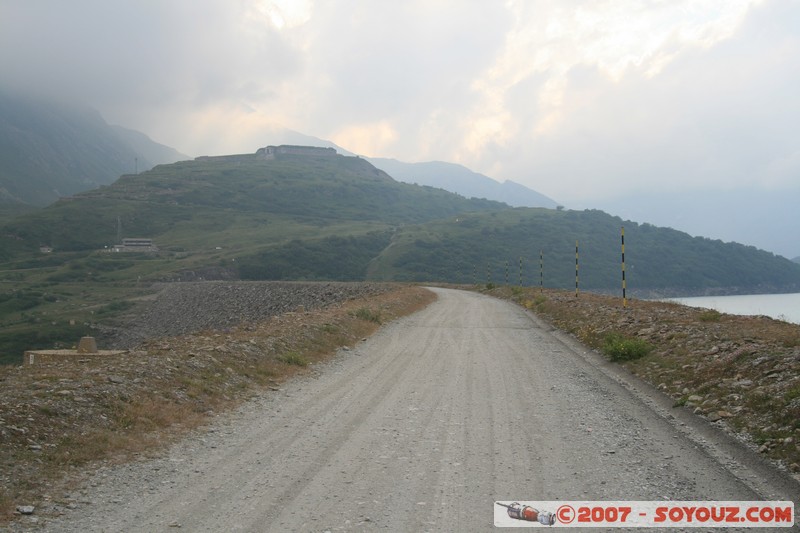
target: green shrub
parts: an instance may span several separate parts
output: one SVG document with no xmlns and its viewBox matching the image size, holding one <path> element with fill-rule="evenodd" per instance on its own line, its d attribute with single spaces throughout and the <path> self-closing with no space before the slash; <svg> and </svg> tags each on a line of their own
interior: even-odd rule
<svg viewBox="0 0 800 533">
<path fill-rule="evenodd" d="M 632 338 L 616 333 L 610 333 L 605 336 L 602 351 L 614 362 L 635 360 L 645 356 L 654 348 L 648 343 L 640 339 Z"/>
<path fill-rule="evenodd" d="M 793 387 L 793 388 L 786 392 L 784 399 L 788 403 L 797 398 L 800 398 L 800 385 L 797 385 Z"/>
<path fill-rule="evenodd" d="M 702 312 L 699 316 L 700 321 L 705 322 L 720 322 L 722 315 L 718 310 L 709 309 Z"/>
<path fill-rule="evenodd" d="M 18 326 L 12 331 L 7 329 L 0 338 L 0 365 L 11 364 L 19 364 L 22 360 L 23 353 L 27 350 L 52 349 L 59 346 L 71 346 L 77 343 L 81 337 L 93 334 L 91 329 L 84 325 L 71 325 L 67 323 L 51 324 L 44 325 L 37 322 L 32 316 L 30 325 Z"/>
<path fill-rule="evenodd" d="M 0 294 L 0 314 L 3 314 L 24 311 L 35 307 L 41 303 L 41 294 L 25 290 L 21 291 L 16 291 L 4 294 Z"/>
<path fill-rule="evenodd" d="M 287 364 L 304 367 L 308 365 L 308 361 L 301 355 L 296 352 L 289 352 L 278 357 L 278 360 Z"/>
<path fill-rule="evenodd" d="M 355 317 L 362 320 L 374 322 L 380 324 L 381 322 L 381 316 L 380 311 L 374 311 L 368 308 L 360 308 L 353 313 L 352 313 Z"/>
</svg>

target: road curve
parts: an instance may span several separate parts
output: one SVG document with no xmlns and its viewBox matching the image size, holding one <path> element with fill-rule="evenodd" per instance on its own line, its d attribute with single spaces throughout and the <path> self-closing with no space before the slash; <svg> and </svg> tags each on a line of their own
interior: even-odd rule
<svg viewBox="0 0 800 533">
<path fill-rule="evenodd" d="M 593 353 L 511 303 L 468 292 L 433 288 L 440 298 L 423 311 L 390 324 L 352 351 L 344 351 L 309 376 L 285 384 L 281 391 L 259 397 L 205 431 L 181 442 L 161 458 L 99 471 L 75 508 L 63 517 L 40 524 L 44 530 L 65 531 L 325 531 L 491 531 L 495 500 L 728 500 L 797 499 L 796 484 L 770 476 L 768 468 L 726 444 L 679 409 L 674 409 Z"/>
</svg>

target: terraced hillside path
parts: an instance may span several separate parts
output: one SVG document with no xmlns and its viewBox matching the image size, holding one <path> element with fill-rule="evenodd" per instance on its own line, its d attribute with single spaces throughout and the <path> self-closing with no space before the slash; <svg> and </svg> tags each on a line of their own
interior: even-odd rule
<svg viewBox="0 0 800 533">
<path fill-rule="evenodd" d="M 46 531 L 311 531 L 491 531 L 496 500 L 785 500 L 798 497 L 794 486 L 684 410 L 674 409 L 661 397 L 515 305 L 475 293 L 433 288 L 439 299 L 424 310 L 390 324 L 352 350 L 344 351 L 309 375 L 259 397 L 176 446 L 161 458 L 99 470 L 73 511 L 39 525 Z"/>
</svg>

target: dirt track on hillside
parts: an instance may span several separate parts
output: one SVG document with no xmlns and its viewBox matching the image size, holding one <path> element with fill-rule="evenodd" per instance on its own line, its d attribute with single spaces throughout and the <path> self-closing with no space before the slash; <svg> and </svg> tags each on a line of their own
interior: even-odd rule
<svg viewBox="0 0 800 533">
<path fill-rule="evenodd" d="M 473 293 L 436 289 L 440 299 L 423 311 L 389 325 L 354 350 L 343 352 L 309 377 L 297 379 L 218 420 L 211 429 L 188 438 L 159 459 L 100 470 L 66 516 L 40 525 L 49 531 L 219 531 L 490 531 L 495 500 L 785 500 L 798 497 L 797 487 L 713 432 L 705 432 L 692 417 L 670 409 L 645 387 L 620 373 L 618 369 L 512 304 Z"/>
</svg>

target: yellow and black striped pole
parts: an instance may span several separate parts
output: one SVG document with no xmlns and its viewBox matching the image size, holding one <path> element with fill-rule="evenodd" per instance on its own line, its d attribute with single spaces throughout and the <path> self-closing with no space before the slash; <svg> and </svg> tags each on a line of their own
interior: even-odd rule
<svg viewBox="0 0 800 533">
<path fill-rule="evenodd" d="M 543 292 L 543 250 L 540 249 L 540 292 Z"/>
<path fill-rule="evenodd" d="M 622 284 L 623 306 L 625 308 L 627 308 L 626 288 L 625 258 L 625 238 L 624 225 L 621 229 L 621 244 L 622 278 Z"/>
<path fill-rule="evenodd" d="M 575 296 L 578 297 L 579 293 L 579 265 L 578 256 L 579 258 L 578 251 L 578 242 L 576 239 L 575 254 L 575 271 L 576 275 L 575 280 Z"/>
</svg>

